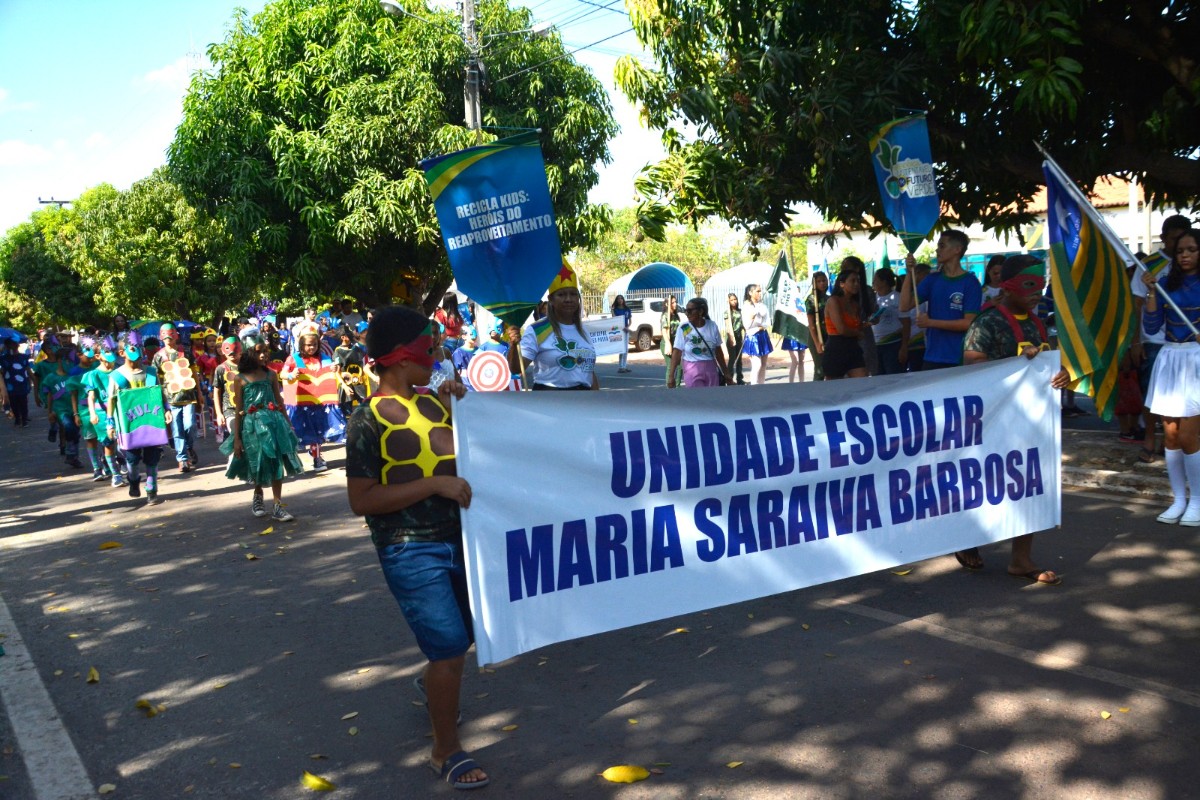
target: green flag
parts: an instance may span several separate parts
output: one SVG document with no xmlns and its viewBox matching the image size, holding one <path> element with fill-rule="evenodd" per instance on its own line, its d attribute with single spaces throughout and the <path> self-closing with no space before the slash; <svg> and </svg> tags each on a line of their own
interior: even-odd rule
<svg viewBox="0 0 1200 800">
<path fill-rule="evenodd" d="M 772 328 L 774 333 L 795 339 L 805 346 L 809 346 L 810 342 L 805 305 L 806 291 L 796 282 L 785 252 L 781 252 L 777 265 L 766 288 L 775 300 Z"/>
</svg>

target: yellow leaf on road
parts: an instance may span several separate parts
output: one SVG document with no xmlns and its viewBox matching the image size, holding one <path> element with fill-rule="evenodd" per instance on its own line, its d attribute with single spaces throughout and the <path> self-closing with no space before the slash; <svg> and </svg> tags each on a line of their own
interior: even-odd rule
<svg viewBox="0 0 1200 800">
<path fill-rule="evenodd" d="M 628 718 L 628 723 L 632 725 L 636 725 L 638 724 L 638 720 L 633 718 Z"/>
<path fill-rule="evenodd" d="M 519 726 L 515 724 L 511 724 L 503 727 L 499 730 L 506 732 L 510 732 L 516 730 Z"/>
<path fill-rule="evenodd" d="M 108 550 L 117 549 L 123 547 L 121 543 L 114 541 L 109 541 L 101 544 L 98 549 L 103 551 Z"/>
<path fill-rule="evenodd" d="M 240 769 L 242 765 L 240 763 L 236 762 L 231 762 L 229 765 L 230 768 L 235 769 Z"/>
<path fill-rule="evenodd" d="M 913 569 L 909 569 L 901 570 L 893 570 L 892 573 L 898 576 L 905 576 L 911 573 Z"/>
<path fill-rule="evenodd" d="M 348 734 L 351 736 L 355 736 L 357 735 L 359 731 L 357 727 L 352 727 L 348 730 Z"/>
<path fill-rule="evenodd" d="M 97 793 L 101 795 L 105 795 L 110 794 L 116 791 L 116 785 L 109 783 L 100 785 L 97 789 Z"/>
<path fill-rule="evenodd" d="M 261 531 L 259 535 L 267 535 L 272 533 L 274 529 L 273 530 L 273 526 L 271 526 L 266 529 L 262 531 Z"/>
<path fill-rule="evenodd" d="M 1129 707 L 1121 707 L 1117 710 L 1121 713 L 1129 713 L 1130 709 Z"/>
<path fill-rule="evenodd" d="M 140 699 L 135 703 L 135 707 L 144 711 L 147 718 L 152 718 L 159 713 L 159 709 L 149 701 L 145 699 Z"/>
<path fill-rule="evenodd" d="M 252 553 L 245 554 L 246 560 L 252 561 L 255 560 L 259 560 L 258 556 Z"/>
<path fill-rule="evenodd" d="M 1100 714 L 1101 718 L 1106 720 L 1110 718 L 1112 716 L 1110 712 L 1106 711 L 1101 711 Z"/>
<path fill-rule="evenodd" d="M 806 623 L 802 623 L 801 627 L 802 627 L 803 630 L 810 630 L 810 625 Z"/>
<path fill-rule="evenodd" d="M 358 712 L 351 712 L 342 716 L 341 719 L 344 721 L 352 719 L 358 716 Z"/>
<path fill-rule="evenodd" d="M 631 783 L 643 780 L 649 777 L 650 772 L 641 766 L 633 765 L 619 765 L 608 768 L 600 775 L 610 782 L 625 783 Z"/>
<path fill-rule="evenodd" d="M 731 761 L 726 764 L 727 768 L 731 768 L 731 769 L 739 767 L 745 763 L 742 761 Z"/>
<path fill-rule="evenodd" d="M 337 788 L 334 784 L 322 777 L 313 774 L 304 770 L 302 777 L 302 783 L 305 787 L 314 791 L 331 791 Z"/>
<path fill-rule="evenodd" d="M 98 671 L 95 667 L 90 667 L 87 676 L 87 683 L 92 684 L 100 682 L 100 675 Z"/>
</svg>

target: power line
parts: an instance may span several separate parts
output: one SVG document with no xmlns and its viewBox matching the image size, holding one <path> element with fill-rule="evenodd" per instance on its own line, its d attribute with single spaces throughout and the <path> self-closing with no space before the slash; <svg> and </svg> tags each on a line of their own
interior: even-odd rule
<svg viewBox="0 0 1200 800">
<path fill-rule="evenodd" d="M 581 51 L 631 32 L 633 29 L 632 27 L 620 32 L 567 52 L 522 69 L 498 79 L 493 83 L 498 83 L 520 75 L 538 68 L 547 64 L 555 62 Z"/>
</svg>

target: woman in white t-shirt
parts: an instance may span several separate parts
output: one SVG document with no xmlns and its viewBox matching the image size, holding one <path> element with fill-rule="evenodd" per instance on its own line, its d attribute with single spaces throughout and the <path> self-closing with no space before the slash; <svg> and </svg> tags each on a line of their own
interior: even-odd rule
<svg viewBox="0 0 1200 800">
<path fill-rule="evenodd" d="M 674 388 L 676 372 L 682 360 L 684 385 L 689 388 L 720 385 L 719 376 L 723 375 L 728 382 L 729 374 L 720 346 L 722 337 L 721 330 L 709 317 L 707 301 L 701 296 L 688 301 L 684 310 L 688 320 L 679 326 L 673 346 L 670 367 L 667 371 L 667 388 Z"/>
<path fill-rule="evenodd" d="M 582 328 L 581 298 L 575 273 L 564 261 L 563 268 L 549 288 L 547 316 L 527 328 L 521 340 L 520 351 L 523 361 L 534 366 L 535 372 L 531 377 L 533 390 L 599 390 L 599 384 L 595 372 L 596 354 L 590 339 Z"/>
<path fill-rule="evenodd" d="M 762 301 L 762 287 L 757 284 L 751 284 L 746 287 L 742 312 L 744 325 L 746 330 L 743 351 L 751 360 L 750 384 L 764 384 L 766 375 L 767 358 L 773 349 L 766 327 L 768 323 L 768 308 Z"/>
</svg>

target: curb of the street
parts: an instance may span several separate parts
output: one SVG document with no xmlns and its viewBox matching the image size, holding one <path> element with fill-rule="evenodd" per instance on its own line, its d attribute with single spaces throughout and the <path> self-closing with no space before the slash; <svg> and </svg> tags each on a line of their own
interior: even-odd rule
<svg viewBox="0 0 1200 800">
<path fill-rule="evenodd" d="M 1081 488 L 1096 489 L 1133 495 L 1146 498 L 1169 499 L 1173 496 L 1165 477 L 1155 477 L 1126 472 L 1076 467 L 1064 465 L 1061 469 L 1063 485 Z"/>
</svg>

